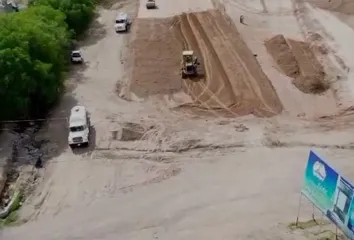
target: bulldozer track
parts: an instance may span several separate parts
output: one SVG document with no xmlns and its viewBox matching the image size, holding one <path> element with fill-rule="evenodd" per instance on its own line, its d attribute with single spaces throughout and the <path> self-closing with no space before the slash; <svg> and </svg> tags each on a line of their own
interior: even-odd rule
<svg viewBox="0 0 354 240">
<path fill-rule="evenodd" d="M 191 94 L 193 99 L 197 102 L 199 102 L 199 106 L 205 109 L 213 111 L 220 107 L 233 116 L 239 116 L 231 110 L 231 108 L 226 105 L 221 101 L 219 99 L 218 95 L 220 91 L 222 91 L 224 86 L 220 86 L 217 92 L 213 93 L 209 88 L 204 82 L 204 79 L 195 83 L 188 81 L 184 81 L 184 85 L 185 85 L 189 94 Z M 198 30 L 192 30 L 196 28 L 192 24 L 199 26 L 199 31 L 201 28 L 199 20 L 195 18 L 194 22 L 190 19 L 192 15 L 187 16 L 182 14 L 180 24 L 181 22 L 180 31 L 180 37 L 182 40 L 183 49 L 192 49 L 199 53 L 200 53 L 200 45 L 196 39 L 196 35 L 195 32 Z M 207 103 L 212 100 L 213 100 L 217 103 L 218 107 L 212 107 Z M 194 95 L 193 92 L 196 88 L 202 89 L 198 95 Z M 195 34 L 188 36 L 189 40 L 188 42 L 185 32 L 191 33 Z M 207 98 L 203 102 L 201 98 L 204 94 Z M 214 115 L 220 116 L 220 113 L 215 113 Z M 202 61 L 203 65 L 202 66 L 206 65 L 205 61 Z M 204 77 L 208 76 L 207 71 Z M 210 46 L 210 45 L 207 46 L 211 49 Z M 221 65 L 221 62 L 218 63 Z M 226 73 L 225 76 L 227 78 Z"/>
<path fill-rule="evenodd" d="M 199 34 L 201 36 L 200 41 L 202 41 L 205 43 L 207 51 L 210 51 L 210 54 L 214 63 L 213 65 L 218 69 L 218 72 L 227 90 L 227 92 L 232 100 L 231 101 L 235 102 L 236 98 L 234 94 L 231 89 L 231 85 L 223 65 L 221 62 L 219 57 L 214 47 L 210 41 L 208 36 L 205 31 L 203 27 L 195 13 L 190 13 L 192 14 L 188 15 L 190 22 L 194 25 L 195 29 L 195 34 Z M 211 67 L 207 69 L 211 71 L 214 69 L 210 66 Z M 211 79 L 209 78 L 206 82 L 210 82 Z M 210 76 L 207 72 L 207 77 Z"/>
</svg>

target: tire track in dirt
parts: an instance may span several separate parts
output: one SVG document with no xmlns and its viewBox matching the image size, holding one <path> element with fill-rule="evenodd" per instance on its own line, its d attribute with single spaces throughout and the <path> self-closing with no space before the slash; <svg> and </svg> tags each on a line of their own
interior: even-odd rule
<svg viewBox="0 0 354 240">
<path fill-rule="evenodd" d="M 209 57 L 205 54 L 206 58 L 201 53 L 203 48 L 205 53 L 208 49 L 204 42 L 200 41 L 201 37 L 198 33 L 197 28 L 199 27 L 194 25 L 190 19 L 190 15 L 185 15 L 181 22 L 183 25 L 182 29 L 184 29 L 187 31 L 182 31 L 187 39 L 188 43 L 188 48 L 193 50 L 197 49 L 197 55 L 202 57 L 202 66 L 204 74 L 203 78 L 196 82 L 192 81 L 185 81 L 187 85 L 198 85 L 202 90 L 198 93 L 194 94 L 197 96 L 197 101 L 202 104 L 205 108 L 212 109 L 221 107 L 226 108 L 228 107 L 223 102 L 228 102 L 230 98 L 230 92 L 228 92 L 229 89 L 225 88 L 219 84 L 215 81 L 211 83 L 207 80 L 211 78 L 215 79 L 221 77 L 209 66 L 215 66 L 214 59 Z M 223 90 L 223 94 L 220 95 L 220 97 L 216 97 L 214 93 L 218 87 Z M 205 94 L 208 98 L 203 98 Z"/>
<path fill-rule="evenodd" d="M 219 113 L 214 109 L 205 104 L 205 101 L 212 97 L 208 89 L 203 83 L 205 80 L 205 78 L 201 78 L 198 82 L 190 81 L 186 81 L 182 80 L 185 91 L 187 93 L 191 96 L 195 103 L 189 103 L 180 105 L 178 108 L 185 108 L 187 107 L 195 110 L 197 107 L 203 111 L 210 111 L 211 114 L 219 118 L 222 114 Z M 204 67 L 204 63 L 202 55 L 200 54 L 200 50 L 197 41 L 195 37 L 192 33 L 193 32 L 191 27 L 188 23 L 187 14 L 183 14 L 175 18 L 172 28 L 173 27 L 175 28 L 175 32 L 176 38 L 180 39 L 182 45 L 182 49 L 185 50 L 189 49 L 193 49 L 195 53 L 199 60 L 203 64 L 198 68 L 202 69 L 202 72 L 205 72 Z M 197 112 L 200 114 L 200 111 L 194 111 Z M 200 94 L 194 94 L 195 92 Z"/>
<path fill-rule="evenodd" d="M 205 59 L 201 54 L 200 45 L 203 45 L 197 41 L 196 28 L 193 24 L 190 18 L 187 14 L 182 14 L 179 18 L 180 27 L 176 30 L 178 31 L 177 35 L 181 40 L 183 44 L 183 49 L 190 49 L 194 50 L 200 61 L 202 63 L 200 67 L 202 73 L 205 72 L 201 78 L 197 81 L 189 80 L 183 81 L 188 93 L 190 94 L 197 104 L 200 104 L 202 109 L 212 111 L 213 114 L 218 117 L 227 115 L 235 117 L 240 116 L 234 112 L 235 111 L 230 110 L 228 106 L 223 103 L 223 99 L 220 99 L 217 95 L 219 92 L 222 96 L 226 96 L 231 93 L 225 94 L 220 92 L 229 90 L 229 88 L 226 88 L 222 85 L 217 85 L 218 89 L 216 93 L 210 90 L 210 86 L 204 83 L 207 77 L 213 74 L 210 67 L 205 70 L 205 65 L 213 66 L 212 58 Z M 197 106 L 194 104 L 184 104 L 183 107 L 190 106 L 194 108 Z M 214 104 L 210 104 L 210 101 L 214 101 Z M 194 94 L 194 92 L 199 92 L 199 94 Z M 221 111 L 222 108 L 225 111 Z"/>
<path fill-rule="evenodd" d="M 204 63 L 203 57 L 199 48 L 198 43 L 195 37 L 195 35 L 191 34 L 193 31 L 191 27 L 188 23 L 187 14 L 182 14 L 179 19 L 180 25 L 180 31 L 185 44 L 183 49 L 185 50 L 190 49 L 194 50 L 195 53 L 199 60 L 199 61 L 204 64 L 198 68 L 203 70 L 203 72 L 205 72 Z M 203 105 L 205 101 L 210 98 L 210 96 L 203 87 L 200 83 L 200 82 L 205 80 L 205 78 L 201 78 L 200 81 L 195 82 L 193 81 L 184 81 L 184 84 L 192 93 L 194 89 L 195 91 L 193 92 L 199 92 L 199 94 L 197 95 L 193 94 L 194 100 L 195 101 L 200 104 Z"/>
<path fill-rule="evenodd" d="M 235 104 L 236 99 L 230 85 L 225 88 L 225 85 L 228 83 L 227 78 L 225 71 L 224 72 L 224 81 L 226 78 L 226 84 L 217 84 L 220 82 L 214 80 L 220 77 L 219 73 L 213 69 L 215 58 L 207 57 L 202 57 L 202 66 L 209 66 L 203 69 L 204 74 L 204 78 L 197 82 L 189 81 L 185 81 L 187 86 L 191 86 L 191 84 L 198 85 L 202 90 L 200 94 L 197 97 L 199 103 L 202 102 L 202 108 L 212 110 L 214 115 L 221 116 L 231 116 L 235 117 L 240 116 L 239 112 L 245 112 L 244 110 L 240 111 L 239 104 Z M 191 19 L 192 14 L 185 14 L 181 16 L 181 32 L 184 36 L 183 37 L 188 45 L 187 46 L 188 49 L 192 49 L 196 51 L 198 56 L 201 56 L 201 50 L 199 49 L 205 48 L 204 52 L 214 48 L 210 45 L 206 44 L 201 40 L 204 40 L 201 35 L 198 34 L 201 27 L 200 22 L 193 22 L 193 19 Z M 204 94 L 208 94 L 209 99 L 203 101 L 200 97 Z M 234 97 L 230 102 L 230 96 Z M 221 62 L 219 58 L 219 63 L 222 68 Z M 214 100 L 214 105 L 213 103 L 209 103 Z M 215 86 L 211 86 L 212 83 Z M 227 105 L 228 100 L 229 104 Z M 224 109 L 223 111 L 220 109 Z"/>
<path fill-rule="evenodd" d="M 251 104 L 254 112 L 258 113 L 262 112 L 264 116 L 264 111 L 269 113 L 265 115 L 273 115 L 279 112 L 282 107 L 273 87 L 262 70 L 259 64 L 240 36 L 235 26 L 226 20 L 224 16 L 218 11 L 209 11 L 207 12 L 195 13 L 205 33 L 205 37 L 210 41 L 209 47 L 214 49 L 217 59 L 223 59 L 222 63 L 224 71 L 226 75 L 225 79 L 229 82 L 228 86 L 230 87 L 236 96 L 237 102 L 241 102 L 243 106 Z"/>
<path fill-rule="evenodd" d="M 200 22 L 195 13 L 191 13 L 186 17 L 189 17 L 189 23 L 194 26 L 194 34 L 200 36 L 200 42 L 203 42 L 206 48 L 203 52 L 208 52 L 207 58 L 214 60 L 209 65 L 205 65 L 207 69 L 206 72 L 210 71 L 211 75 L 207 74 L 206 77 L 207 86 L 211 91 L 215 92 L 213 88 L 215 84 L 217 89 L 221 85 L 220 80 L 226 88 L 227 92 L 232 103 L 237 101 L 236 97 L 233 91 L 227 75 L 223 65 L 215 49 L 209 39 L 209 38 Z M 214 77 L 215 71 L 219 78 Z M 219 81 L 215 80 L 218 79 Z"/>
<path fill-rule="evenodd" d="M 254 111 L 246 110 L 251 108 L 251 104 L 245 104 L 245 102 L 241 103 L 241 99 L 242 98 L 238 99 L 233 90 L 231 83 L 227 74 L 224 66 L 217 52 L 209 39 L 210 37 L 206 32 L 201 22 L 197 16 L 201 13 L 192 13 L 187 16 L 188 22 L 192 27 L 190 27 L 194 29 L 193 34 L 197 36 L 199 46 L 204 46 L 203 52 L 207 57 L 203 58 L 209 60 L 209 64 L 205 64 L 206 68 L 206 72 L 210 72 L 211 73 L 206 75 L 206 84 L 201 83 L 208 92 L 212 95 L 213 99 L 210 99 L 217 103 L 218 107 L 213 107 L 213 109 L 220 108 L 224 108 L 227 112 L 236 117 L 238 116 L 252 113 Z M 220 99 L 225 97 L 229 98 L 227 101 Z M 225 93 L 222 91 L 226 91 L 228 96 L 224 95 Z M 209 103 L 208 105 L 212 107 L 213 105 Z"/>
</svg>

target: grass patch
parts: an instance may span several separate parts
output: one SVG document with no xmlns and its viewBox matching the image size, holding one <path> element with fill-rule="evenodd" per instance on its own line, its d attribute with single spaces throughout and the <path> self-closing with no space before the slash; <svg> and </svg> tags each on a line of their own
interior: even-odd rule
<svg viewBox="0 0 354 240">
<path fill-rule="evenodd" d="M 296 225 L 296 222 L 290 223 L 288 226 L 289 228 L 293 230 L 297 229 L 301 229 L 304 230 L 318 225 L 318 221 L 317 223 L 316 221 L 312 219 L 307 221 L 302 222 L 298 222 Z"/>
<path fill-rule="evenodd" d="M 7 226 L 12 226 L 17 224 L 19 219 L 18 209 L 21 207 L 22 202 L 23 198 L 23 195 L 20 191 L 19 193 L 15 195 L 15 200 L 14 198 L 13 203 L 9 211 L 9 215 L 5 218 L 4 219 L 0 219 L 0 227 Z"/>
<path fill-rule="evenodd" d="M 4 219 L 0 219 L 0 227 L 10 226 L 14 226 L 17 225 L 19 218 L 19 216 L 18 211 L 13 211 Z"/>
</svg>

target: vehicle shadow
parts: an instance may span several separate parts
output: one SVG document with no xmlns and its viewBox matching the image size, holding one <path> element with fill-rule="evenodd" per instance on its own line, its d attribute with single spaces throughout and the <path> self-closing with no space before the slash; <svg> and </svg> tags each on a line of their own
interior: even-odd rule
<svg viewBox="0 0 354 240">
<path fill-rule="evenodd" d="M 155 7 L 147 9 L 150 10 L 158 10 L 160 8 L 156 5 Z"/>
<path fill-rule="evenodd" d="M 186 77 L 184 80 L 190 81 L 197 82 L 201 81 L 205 79 L 205 75 L 202 73 L 200 73 L 196 76 Z"/>
</svg>

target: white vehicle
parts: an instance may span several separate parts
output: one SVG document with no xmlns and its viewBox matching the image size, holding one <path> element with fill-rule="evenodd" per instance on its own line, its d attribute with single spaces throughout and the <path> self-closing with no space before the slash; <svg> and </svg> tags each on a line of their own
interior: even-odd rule
<svg viewBox="0 0 354 240">
<path fill-rule="evenodd" d="M 68 142 L 70 147 L 72 148 L 76 146 L 88 146 L 89 144 L 89 139 L 90 127 L 88 114 L 86 108 L 82 106 L 76 106 L 71 109 L 71 111 L 69 121 L 69 131 Z"/>
<path fill-rule="evenodd" d="M 127 32 L 131 24 L 127 14 L 123 13 L 121 13 L 116 17 L 115 22 L 115 30 L 117 33 L 120 32 Z"/>
<path fill-rule="evenodd" d="M 71 54 L 71 62 L 74 63 L 81 63 L 83 62 L 83 58 L 80 50 L 74 50 L 76 51 L 72 51 Z"/>
<path fill-rule="evenodd" d="M 148 9 L 155 9 L 156 7 L 156 5 L 155 0 L 147 0 L 146 7 Z"/>
</svg>

